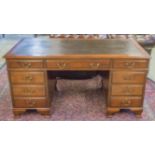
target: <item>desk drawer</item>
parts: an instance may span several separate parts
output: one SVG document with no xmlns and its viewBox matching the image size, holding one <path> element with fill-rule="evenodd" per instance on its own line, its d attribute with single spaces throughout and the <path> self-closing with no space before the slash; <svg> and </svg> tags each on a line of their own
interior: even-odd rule
<svg viewBox="0 0 155 155">
<path fill-rule="evenodd" d="M 112 75 L 112 82 L 115 83 L 122 83 L 135 84 L 133 83 L 138 84 L 143 84 L 145 82 L 146 74 L 145 72 L 134 72 L 118 71 L 114 71 Z"/>
<path fill-rule="evenodd" d="M 83 70 L 102 70 L 106 68 L 110 68 L 111 65 L 110 60 L 88 60 L 84 61 L 76 60 L 73 61 L 69 60 L 59 61 L 61 60 L 56 61 L 52 60 L 47 60 L 46 62 L 47 68 L 49 68 L 57 70 L 72 70 L 76 69 Z"/>
<path fill-rule="evenodd" d="M 10 74 L 11 82 L 14 84 L 44 84 L 45 81 L 44 76 L 44 72 L 29 72 L 25 71 L 25 72 L 20 71 L 22 72 L 18 71 L 11 71 Z"/>
<path fill-rule="evenodd" d="M 126 69 L 124 68 L 131 69 L 135 69 L 148 68 L 148 61 L 142 60 L 114 60 L 113 63 L 113 67 L 116 68 L 123 68 Z"/>
<path fill-rule="evenodd" d="M 142 104 L 142 98 L 140 97 L 128 97 L 123 96 L 119 97 L 112 97 L 111 100 L 111 106 L 114 107 L 140 107 Z"/>
<path fill-rule="evenodd" d="M 112 85 L 112 95 L 142 95 L 143 93 L 143 87 L 144 89 L 143 85 L 114 85 L 116 84 Z"/>
<path fill-rule="evenodd" d="M 8 67 L 11 68 L 16 68 L 20 69 L 21 68 L 25 69 L 38 68 L 43 68 L 43 61 L 41 60 L 12 60 L 8 61 Z"/>
<path fill-rule="evenodd" d="M 14 101 L 14 107 L 17 108 L 44 108 L 49 107 L 48 102 L 46 98 L 15 98 Z"/>
<path fill-rule="evenodd" d="M 36 85 L 35 86 L 27 85 L 21 85 L 23 86 L 19 85 L 21 86 L 13 86 L 12 91 L 13 89 L 13 95 L 16 97 L 44 97 L 45 95 L 45 88 L 44 86 L 40 86 Z"/>
</svg>

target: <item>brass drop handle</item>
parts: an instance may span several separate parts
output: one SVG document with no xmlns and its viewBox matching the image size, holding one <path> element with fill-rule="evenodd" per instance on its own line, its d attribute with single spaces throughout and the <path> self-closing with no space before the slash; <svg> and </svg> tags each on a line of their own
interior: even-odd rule
<svg viewBox="0 0 155 155">
<path fill-rule="evenodd" d="M 36 91 L 28 88 L 25 88 L 24 91 L 24 93 L 31 94 L 35 92 Z"/>
<path fill-rule="evenodd" d="M 26 68 L 29 68 L 33 65 L 30 63 L 26 63 L 28 62 L 24 63 L 23 62 L 23 66 Z"/>
<path fill-rule="evenodd" d="M 132 92 L 133 90 L 127 87 L 128 88 L 126 88 L 122 91 L 125 92 L 127 94 L 133 93 Z"/>
<path fill-rule="evenodd" d="M 33 101 L 31 100 L 27 102 L 28 106 L 32 107 L 35 106 L 36 102 L 37 101 Z"/>
<path fill-rule="evenodd" d="M 125 66 L 128 67 L 134 67 L 135 66 L 135 62 L 125 62 Z"/>
<path fill-rule="evenodd" d="M 25 77 L 26 80 L 31 81 L 33 80 L 33 77 L 29 75 Z"/>
<path fill-rule="evenodd" d="M 60 69 L 65 69 L 66 65 L 66 63 L 59 63 L 57 64 Z"/>
<path fill-rule="evenodd" d="M 89 65 L 93 68 L 99 68 L 100 67 L 100 63 L 92 63 Z"/>
<path fill-rule="evenodd" d="M 127 106 L 131 105 L 131 100 L 126 99 L 122 101 L 122 105 Z"/>
</svg>

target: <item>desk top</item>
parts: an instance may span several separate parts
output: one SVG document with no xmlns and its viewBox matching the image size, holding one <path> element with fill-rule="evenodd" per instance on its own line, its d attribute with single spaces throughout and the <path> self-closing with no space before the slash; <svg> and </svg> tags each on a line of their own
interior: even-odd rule
<svg viewBox="0 0 155 155">
<path fill-rule="evenodd" d="M 135 41 L 130 39 L 129 40 L 125 39 L 113 39 L 99 40 L 95 40 L 67 39 L 54 39 L 46 38 L 48 39 L 42 38 L 32 38 L 28 39 L 23 39 L 16 44 L 5 56 L 5 58 L 66 58 L 70 58 L 68 57 L 76 58 L 83 58 L 87 57 L 88 58 L 121 58 L 149 58 L 149 56 L 145 50 Z"/>
</svg>

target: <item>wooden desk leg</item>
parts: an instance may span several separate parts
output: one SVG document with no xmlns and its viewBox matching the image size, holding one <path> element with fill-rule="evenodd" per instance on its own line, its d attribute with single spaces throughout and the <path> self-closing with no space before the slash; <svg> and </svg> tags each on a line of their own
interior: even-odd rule
<svg viewBox="0 0 155 155">
<path fill-rule="evenodd" d="M 13 109 L 13 112 L 15 116 L 18 116 L 26 112 L 26 109 Z"/>
<path fill-rule="evenodd" d="M 143 110 L 142 108 L 138 108 L 134 109 L 131 109 L 131 112 L 132 110 L 135 114 L 137 118 L 142 118 L 142 114 Z"/>
<path fill-rule="evenodd" d="M 42 115 L 50 115 L 50 109 L 37 109 L 37 112 L 41 114 Z"/>
<path fill-rule="evenodd" d="M 113 117 L 111 116 L 115 113 L 118 113 L 120 110 L 120 108 L 109 108 L 108 106 L 107 111 L 106 113 L 107 117 Z"/>
<path fill-rule="evenodd" d="M 133 112 L 134 112 L 137 118 L 141 118 L 142 116 L 143 109 L 141 108 L 128 108 Z M 120 111 L 120 108 L 109 108 L 108 106 L 107 111 L 107 117 L 112 117 L 114 113 L 116 113 Z"/>
<path fill-rule="evenodd" d="M 28 110 L 30 109 L 28 109 L 24 108 L 26 109 L 22 108 L 15 108 L 17 109 L 13 109 L 14 116 L 18 116 L 24 113 Z M 44 108 L 43 109 L 39 108 L 41 109 L 36 109 L 36 111 L 42 115 L 50 115 L 50 109 L 46 108 L 48 109 Z"/>
</svg>

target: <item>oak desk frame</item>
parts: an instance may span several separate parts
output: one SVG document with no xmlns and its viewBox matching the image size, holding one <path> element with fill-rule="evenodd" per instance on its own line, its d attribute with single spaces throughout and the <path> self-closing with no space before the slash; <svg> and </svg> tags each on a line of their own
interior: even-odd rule
<svg viewBox="0 0 155 155">
<path fill-rule="evenodd" d="M 34 109 L 41 113 L 46 115 L 50 114 L 52 95 L 54 94 L 56 79 L 48 79 L 48 71 L 109 71 L 106 109 L 109 116 L 123 109 L 129 109 L 134 112 L 137 116 L 141 116 L 143 109 L 143 105 L 145 86 L 148 69 L 149 61 L 150 58 L 146 51 L 134 40 L 115 39 L 109 40 L 83 40 L 79 39 L 75 40 L 65 39 L 40 39 L 36 38 L 34 39 L 23 39 L 16 44 L 5 56 L 7 63 L 8 72 L 13 106 L 13 111 L 15 115 L 21 114 L 29 109 Z"/>
</svg>

